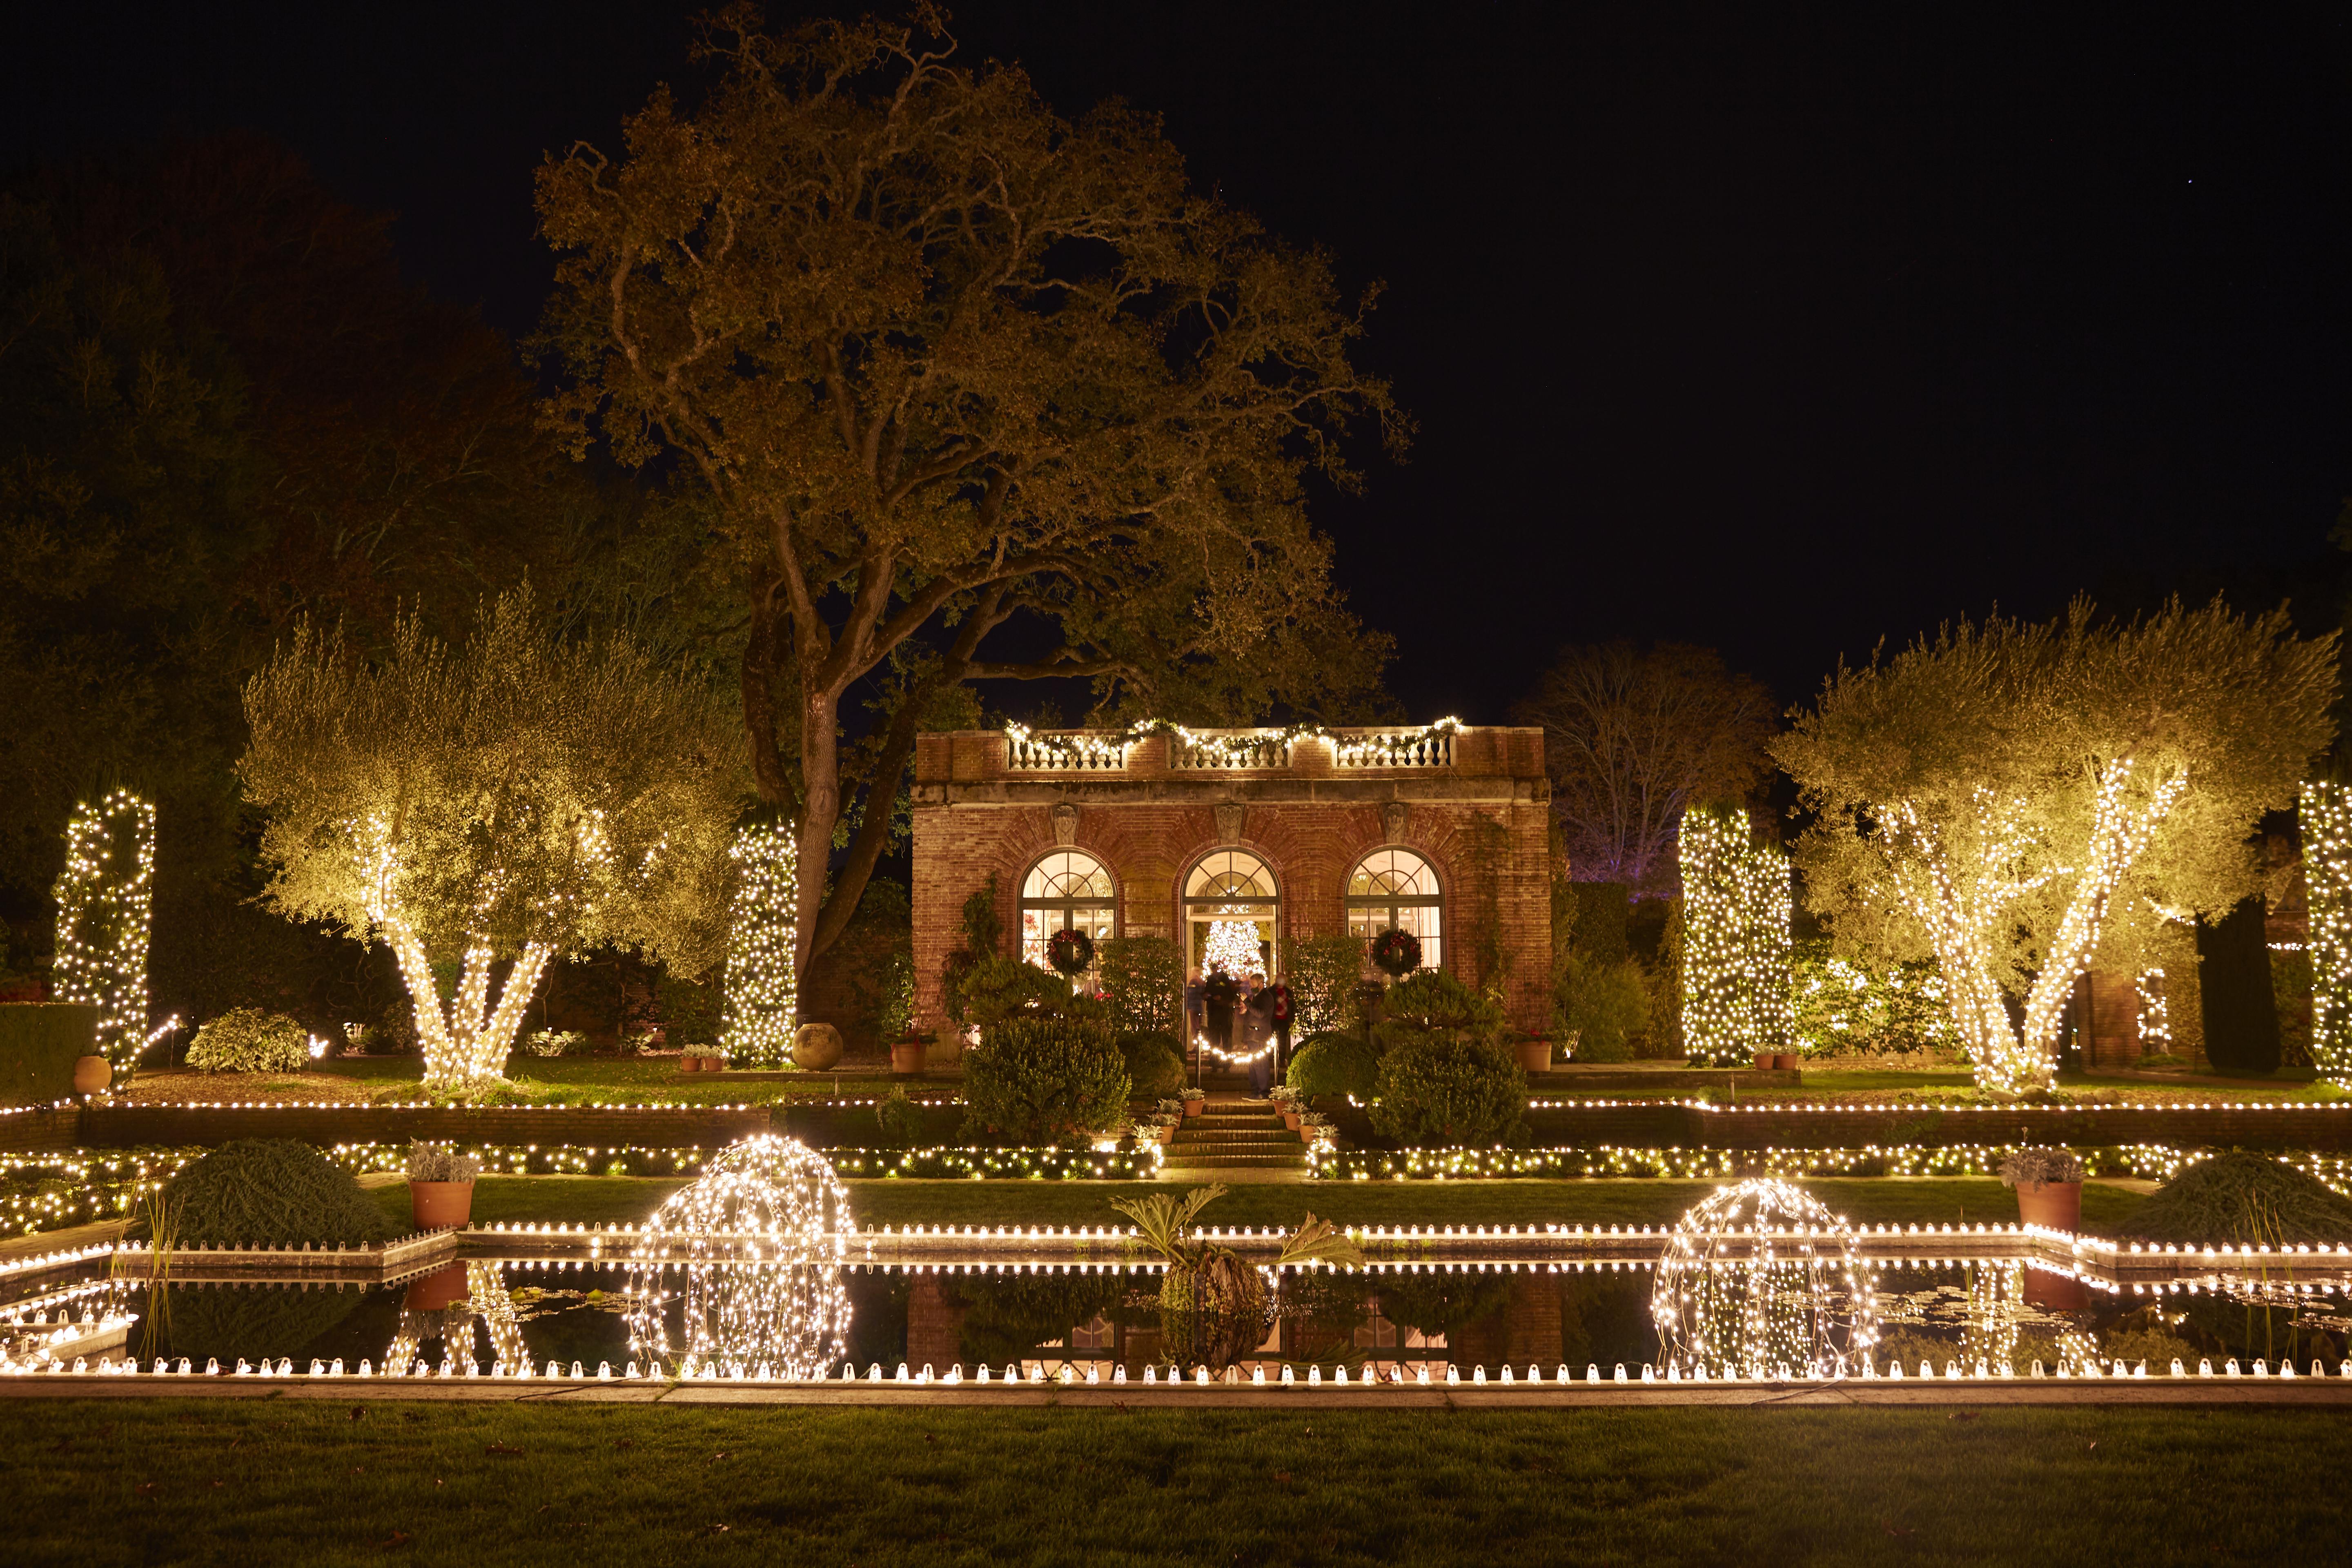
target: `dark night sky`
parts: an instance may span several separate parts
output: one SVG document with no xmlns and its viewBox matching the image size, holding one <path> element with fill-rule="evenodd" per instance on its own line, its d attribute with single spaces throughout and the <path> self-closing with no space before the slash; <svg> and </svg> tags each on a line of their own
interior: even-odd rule
<svg viewBox="0 0 2352 1568">
<path fill-rule="evenodd" d="M 2220 582 L 2298 591 L 2306 618 L 2332 623 L 2337 571 L 2326 538 L 2352 479 L 2352 16 L 2335 7 L 1753 7 L 1072 4 L 966 5 L 959 23 L 971 52 L 1022 60 L 1065 113 L 1115 94 L 1161 112 L 1196 174 L 1288 237 L 1331 246 L 1350 279 L 1388 281 L 1370 351 L 1423 426 L 1409 464 L 1373 466 L 1369 497 L 1323 505 L 1357 607 L 1402 638 L 1393 684 L 1413 714 L 1496 721 L 1558 643 L 1622 636 L 1711 642 L 1793 700 L 1837 658 L 1990 605 L 2046 615 L 2079 588 L 2115 601 Z M 582 136 L 605 143 L 658 79 L 688 84 L 682 7 L 646 5 L 608 17 L 574 5 L 490 3 L 463 7 L 59 7 L 0 49 L 0 164 L 86 152 L 113 140 L 247 125 L 288 142 L 352 202 L 398 211 L 401 253 L 422 282 L 517 332 L 532 324 L 551 264 L 530 232 L 530 176 L 541 153 Z"/>
</svg>

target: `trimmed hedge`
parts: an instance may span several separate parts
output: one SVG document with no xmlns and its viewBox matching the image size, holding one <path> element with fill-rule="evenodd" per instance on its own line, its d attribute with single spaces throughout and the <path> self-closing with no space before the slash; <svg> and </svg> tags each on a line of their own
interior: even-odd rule
<svg viewBox="0 0 2352 1568">
<path fill-rule="evenodd" d="M 1111 1129 L 1124 1113 L 1130 1095 L 1130 1079 L 1105 1021 L 1078 1017 L 1018 1016 L 1003 1018 L 983 1032 L 982 1044 L 964 1054 L 967 1131 L 1002 1144 L 1072 1145 Z"/>
<path fill-rule="evenodd" d="M 239 1141 L 225 1144 L 180 1173 L 165 1188 L 167 1222 L 176 1246 L 367 1246 L 385 1239 L 390 1227 L 380 1206 L 366 1195 L 350 1172 L 310 1145 L 289 1139 Z"/>
<path fill-rule="evenodd" d="M 1175 1037 L 1160 1031 L 1123 1034 L 1117 1042 L 1130 1080 L 1130 1098 L 1153 1100 L 1174 1096 L 1185 1082 L 1185 1066 Z"/>
<path fill-rule="evenodd" d="M 1357 1037 L 1336 1032 L 1309 1037 L 1292 1056 L 1286 1075 L 1286 1085 L 1310 1099 L 1351 1096 L 1368 1101 L 1375 1092 L 1378 1058 L 1370 1046 Z"/>
<path fill-rule="evenodd" d="M 1525 1079 L 1511 1053 L 1498 1041 L 1465 1035 L 1413 1032 L 1403 1036 L 1382 1054 L 1377 1076 L 1378 1099 L 1372 1109 L 1372 1122 L 1381 1135 L 1408 1146 L 1486 1146 L 1503 1142 L 1520 1123 L 1528 1091 Z"/>
<path fill-rule="evenodd" d="M 96 1032 L 102 1010 L 95 1005 L 63 1003 L 0 1004 L 0 1104 L 11 1106 L 50 1103 L 72 1095 L 75 1061 L 96 1050 Z"/>
</svg>

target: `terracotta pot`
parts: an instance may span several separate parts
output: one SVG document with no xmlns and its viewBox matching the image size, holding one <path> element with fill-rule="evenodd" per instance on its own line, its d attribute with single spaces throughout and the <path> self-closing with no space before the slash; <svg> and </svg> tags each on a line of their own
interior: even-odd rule
<svg viewBox="0 0 2352 1568">
<path fill-rule="evenodd" d="M 1156 1128 L 1158 1140 L 1163 1146 L 1171 1145 L 1177 1129 L 1172 1125 Z"/>
<path fill-rule="evenodd" d="M 1524 1072 L 1537 1072 L 1550 1068 L 1552 1053 L 1549 1039 L 1521 1040 L 1517 1047 L 1518 1063 Z"/>
<path fill-rule="evenodd" d="M 451 1264 L 413 1281 L 407 1288 L 403 1303 L 404 1309 L 423 1311 L 439 1310 L 467 1296 L 469 1288 L 467 1264 L 460 1262 Z"/>
<path fill-rule="evenodd" d="M 702 1070 L 703 1059 L 699 1055 L 687 1054 L 679 1058 L 679 1070 L 690 1072 Z"/>
<path fill-rule="evenodd" d="M 420 1231 L 465 1227 L 469 1221 L 473 1182 L 409 1182 L 414 1227 Z"/>
<path fill-rule="evenodd" d="M 1789 1071 L 1799 1070 L 1801 1058 L 1794 1054 L 1776 1054 L 1773 1058 L 1773 1065 L 1778 1070 Z"/>
<path fill-rule="evenodd" d="M 727 1058 L 722 1056 L 712 1055 L 701 1058 L 702 1070 L 709 1072 L 721 1072 L 727 1070 L 728 1065 Z"/>
<path fill-rule="evenodd" d="M 1777 1058 L 1773 1055 L 1763 1053 L 1756 1053 L 1753 1058 L 1753 1068 L 1759 1071 L 1768 1071 L 1773 1069 Z"/>
<path fill-rule="evenodd" d="M 2082 1182 L 2047 1183 L 2038 1184 L 2021 1182 L 2015 1189 L 2022 1223 L 2071 1233 L 2081 1230 Z"/>
<path fill-rule="evenodd" d="M 1297 1131 L 1301 1125 L 1301 1114 L 1294 1110 L 1283 1112 L 1283 1120 L 1286 1126 L 1291 1131 Z"/>
<path fill-rule="evenodd" d="M 894 1044 L 891 1048 L 891 1069 L 894 1075 L 908 1076 L 919 1076 L 925 1070 L 926 1048 L 921 1041 L 906 1041 Z"/>
<path fill-rule="evenodd" d="M 845 1047 L 839 1031 L 831 1024 L 811 1023 L 801 1026 L 794 1038 L 793 1056 L 795 1064 L 806 1071 L 824 1071 L 832 1068 L 841 1061 Z"/>
<path fill-rule="evenodd" d="M 1202 1114 L 1205 1109 L 1205 1098 L 1187 1100 L 1183 1101 L 1184 1114 L 1189 1117 Z"/>
<path fill-rule="evenodd" d="M 110 1063 L 103 1055 L 89 1054 L 77 1058 L 72 1082 L 75 1092 L 87 1096 L 98 1094 L 110 1087 L 112 1074 Z"/>
</svg>

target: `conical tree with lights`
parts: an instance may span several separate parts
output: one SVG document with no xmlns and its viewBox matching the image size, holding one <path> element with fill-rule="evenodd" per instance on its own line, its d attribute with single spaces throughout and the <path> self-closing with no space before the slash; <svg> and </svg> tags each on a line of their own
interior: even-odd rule
<svg viewBox="0 0 2352 1568">
<path fill-rule="evenodd" d="M 55 888 L 58 910 L 55 972 L 58 1000 L 95 1005 L 100 1009 L 96 1048 L 118 1071 L 130 1066 L 145 1042 L 149 1007 L 148 975 L 156 817 L 152 804 L 119 788 L 96 805 L 81 805 L 68 825 L 66 868 Z"/>
<path fill-rule="evenodd" d="M 730 850 L 736 879 L 731 898 L 722 1044 L 730 1061 L 739 1066 L 771 1068 L 784 1065 L 793 1038 L 796 1016 L 795 914 L 798 906 L 797 847 L 788 827 L 761 823 L 740 829 Z"/>
</svg>

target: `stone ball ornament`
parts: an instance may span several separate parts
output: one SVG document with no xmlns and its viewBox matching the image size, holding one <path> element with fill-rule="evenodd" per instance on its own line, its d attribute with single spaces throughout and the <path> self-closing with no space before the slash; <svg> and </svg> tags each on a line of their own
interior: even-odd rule
<svg viewBox="0 0 2352 1568">
<path fill-rule="evenodd" d="M 797 1067 L 808 1071 L 825 1071 L 835 1068 L 843 1058 L 845 1047 L 841 1034 L 833 1025 L 819 1022 L 803 1025 L 795 1034 L 792 1058 Z"/>
</svg>

